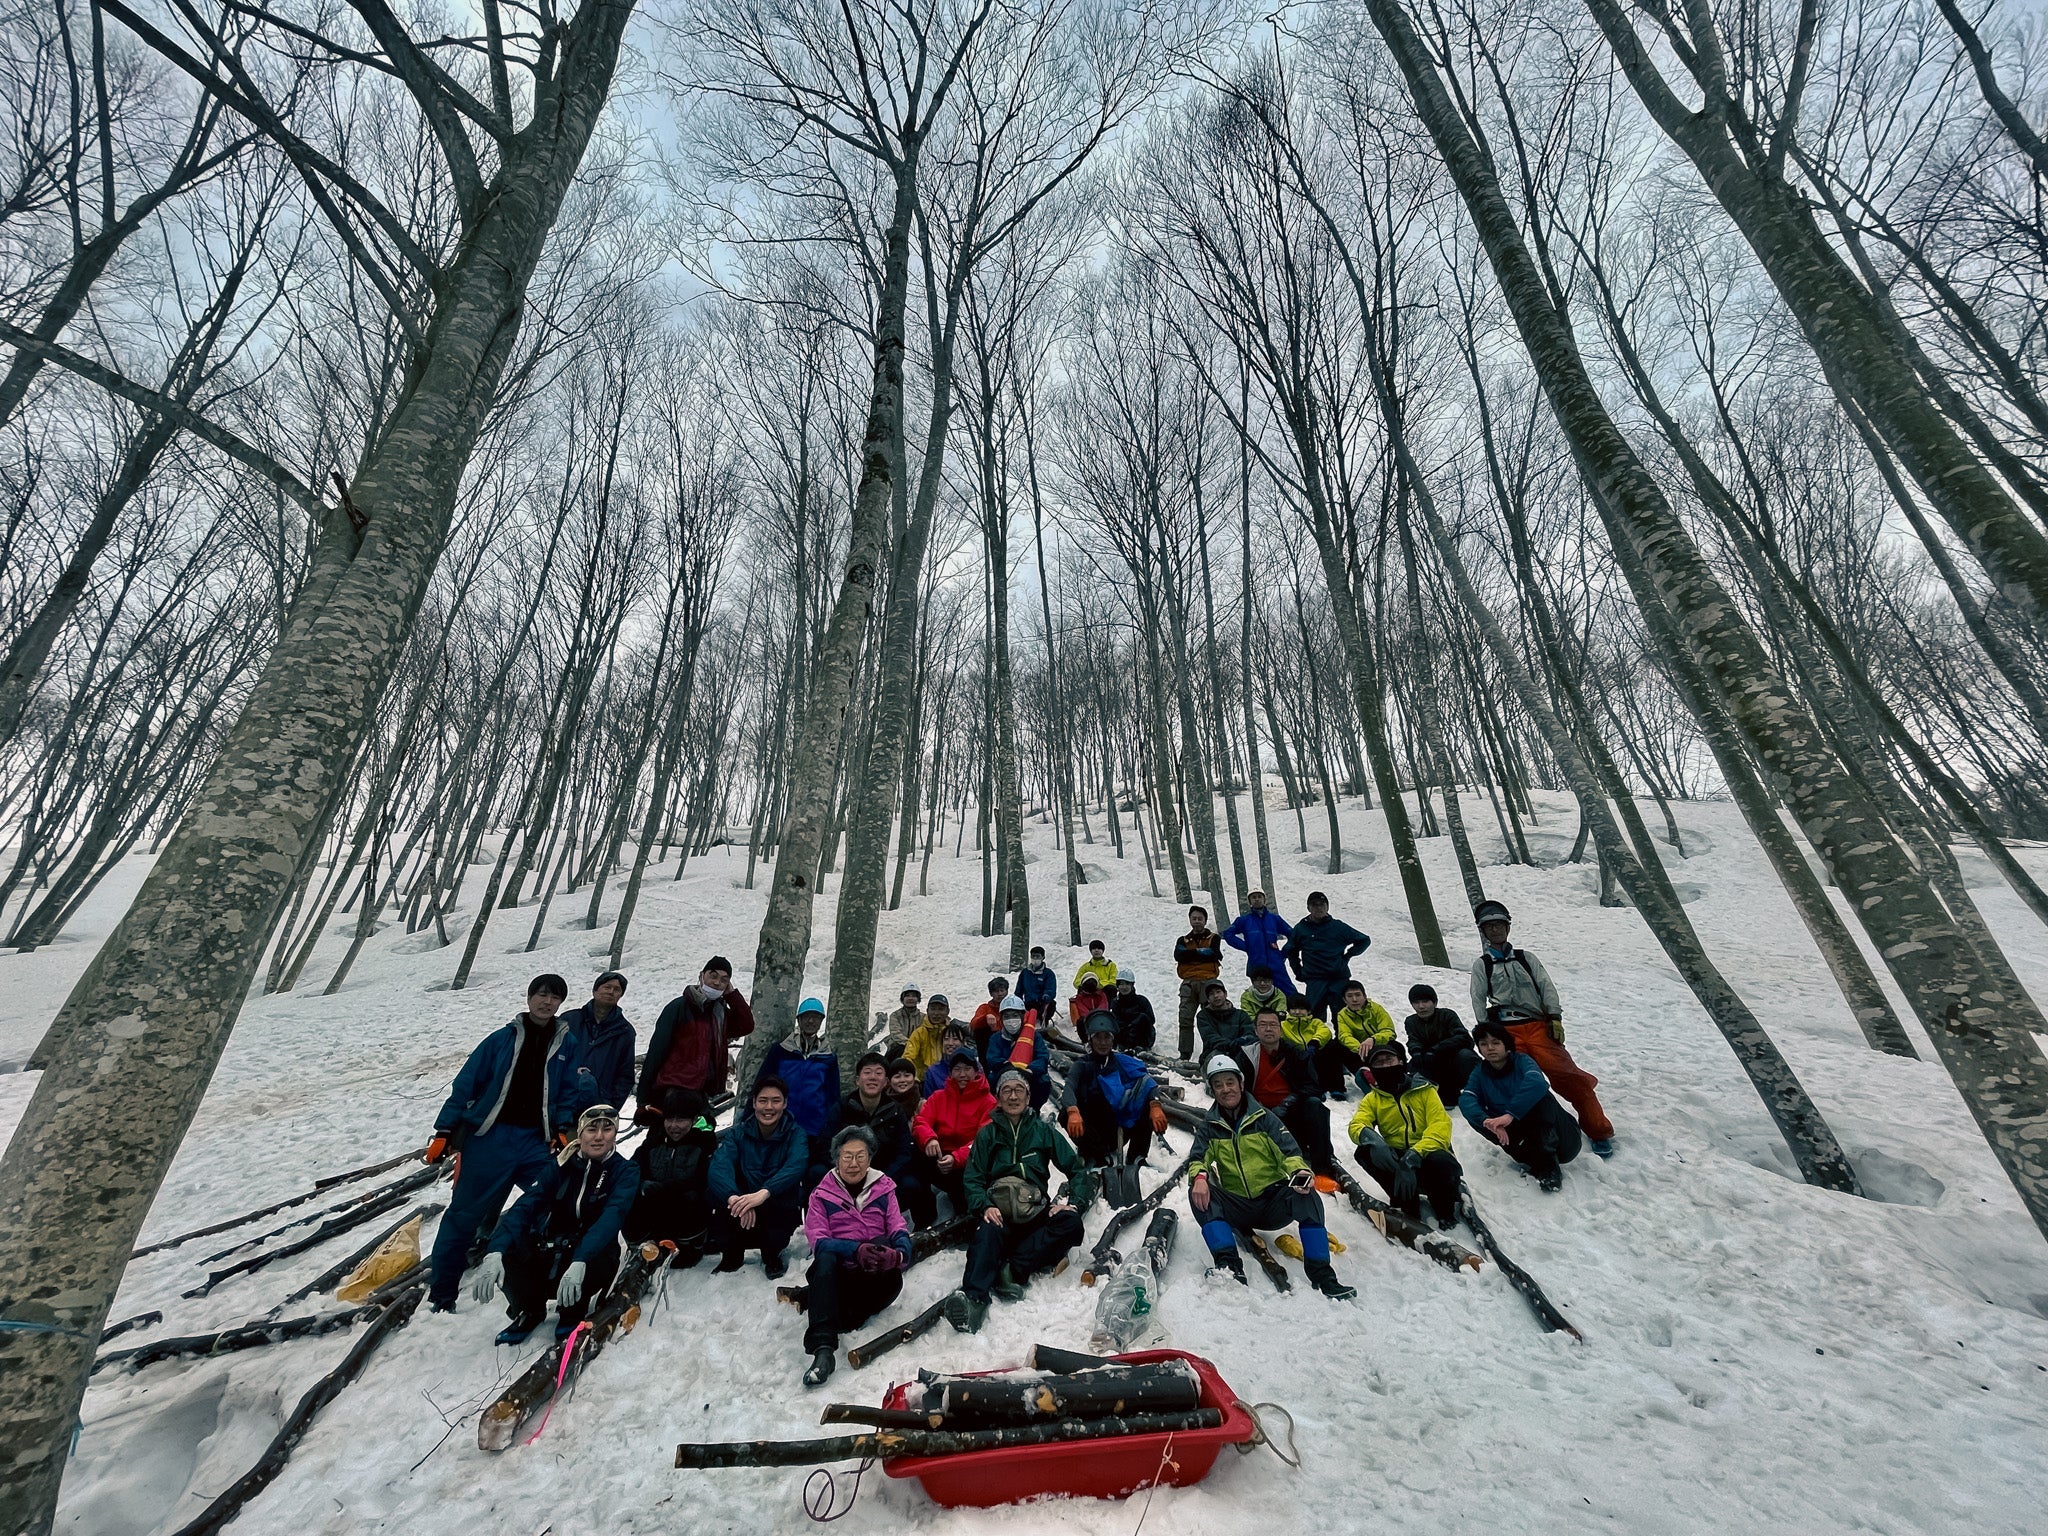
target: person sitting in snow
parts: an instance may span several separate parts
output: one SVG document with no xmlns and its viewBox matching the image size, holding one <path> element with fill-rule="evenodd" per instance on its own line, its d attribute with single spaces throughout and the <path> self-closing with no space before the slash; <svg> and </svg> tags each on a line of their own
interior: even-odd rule
<svg viewBox="0 0 2048 1536">
<path fill-rule="evenodd" d="M 1345 1051 L 1330 1025 L 1311 1013 L 1305 999 L 1297 997 L 1289 1001 L 1287 1014 L 1283 1020 L 1283 1037 L 1307 1056 L 1314 1070 L 1314 1082 L 1321 1092 L 1342 1101 L 1348 1098 Z"/>
<path fill-rule="evenodd" d="M 1230 999 L 1228 985 L 1219 979 L 1213 979 L 1204 984 L 1202 1006 L 1196 1015 L 1201 1059 L 1206 1060 L 1221 1052 L 1241 1049 L 1253 1040 L 1253 1019 Z"/>
<path fill-rule="evenodd" d="M 1254 1038 L 1237 1053 L 1245 1069 L 1243 1078 L 1247 1094 L 1284 1121 L 1315 1173 L 1334 1174 L 1335 1166 L 1327 1113 L 1309 1056 L 1284 1038 L 1280 1016 L 1274 1008 L 1262 1008 L 1254 1021 Z"/>
<path fill-rule="evenodd" d="M 1403 1023 L 1412 1067 L 1435 1084 L 1446 1107 L 1457 1102 L 1466 1080 L 1478 1060 L 1469 1031 L 1456 1011 L 1440 1007 L 1434 988 L 1423 982 L 1410 987 L 1409 998 L 1412 1012 Z"/>
<path fill-rule="evenodd" d="M 956 1216 L 969 1210 L 964 1182 L 965 1165 L 976 1136 L 994 1112 L 995 1101 L 979 1064 L 971 1050 L 962 1049 L 949 1058 L 947 1085 L 926 1098 L 915 1120 L 912 1133 L 922 1152 L 919 1179 L 930 1189 L 946 1193 Z"/>
<path fill-rule="evenodd" d="M 1137 992 L 1137 977 L 1135 972 L 1126 969 L 1119 972 L 1111 1007 L 1117 1022 L 1118 1045 L 1125 1050 L 1153 1050 L 1156 1038 L 1156 1020 L 1150 1000 Z"/>
<path fill-rule="evenodd" d="M 1114 987 L 1118 974 L 1118 968 L 1115 962 L 1107 958 L 1105 942 L 1095 938 L 1088 943 L 1089 958 L 1078 967 L 1073 978 L 1073 985 L 1078 992 L 1088 977 L 1094 977 L 1103 991 L 1107 992 Z"/>
<path fill-rule="evenodd" d="M 979 1051 L 985 1050 L 990 1037 L 999 1027 L 1002 1002 L 1011 993 L 1008 976 L 993 976 L 987 982 L 987 1000 L 976 1008 L 971 1020 L 975 1048 Z"/>
<path fill-rule="evenodd" d="M 1098 1010 L 1113 1009 L 1113 996 L 1097 976 L 1091 974 L 1082 977 L 1068 1005 L 1068 1019 L 1076 1032 L 1084 1028 L 1086 1019 Z"/>
<path fill-rule="evenodd" d="M 635 1030 L 620 1005 L 628 980 L 620 971 L 607 970 L 593 984 L 590 1001 L 562 1015 L 562 1020 L 581 1041 L 581 1053 L 576 1065 L 580 1102 L 622 1106 L 634 1088 Z"/>
<path fill-rule="evenodd" d="M 947 1024 L 951 1022 L 949 999 L 943 994 L 934 994 L 926 1003 L 924 1019 L 912 1030 L 900 1053 L 912 1063 L 921 1076 L 944 1058 L 943 1040 Z"/>
<path fill-rule="evenodd" d="M 984 1050 L 984 1062 L 991 1078 L 999 1078 L 1004 1068 L 1013 1067 L 1027 1072 L 1031 1080 L 1031 1097 L 1034 1114 L 1050 1097 L 1050 1046 L 1045 1032 L 1039 1029 L 1035 1018 L 1025 1007 L 1021 998 L 1009 995 L 1001 1004 L 1000 1027 L 989 1039 Z"/>
<path fill-rule="evenodd" d="M 1239 999 L 1239 1007 L 1254 1021 L 1262 1008 L 1271 1008 L 1283 1019 L 1286 1015 L 1291 995 L 1277 986 L 1273 967 L 1256 963 L 1249 972 L 1249 986 Z"/>
<path fill-rule="evenodd" d="M 561 976 L 544 973 L 530 984 L 525 1012 L 484 1039 L 468 1057 L 440 1111 L 423 1160 L 432 1165 L 452 1151 L 462 1154 L 452 1198 L 440 1221 L 432 1253 L 429 1305 L 436 1312 L 452 1311 L 477 1230 L 496 1220 L 512 1187 L 532 1188 L 554 1168 L 552 1138 L 567 1138 L 582 1107 L 576 1070 L 581 1043 L 558 1014 L 568 988 Z"/>
<path fill-rule="evenodd" d="M 912 1243 L 891 1176 L 872 1166 L 879 1149 L 872 1131 L 865 1125 L 849 1125 L 838 1132 L 830 1146 L 834 1166 L 811 1193 L 803 1225 L 812 1255 L 804 1283 L 791 1297 L 808 1316 L 802 1348 L 812 1359 L 802 1378 L 806 1386 L 820 1386 L 833 1374 L 840 1333 L 858 1327 L 892 1303 L 901 1291 L 904 1270 L 912 1258 Z"/>
<path fill-rule="evenodd" d="M 709 1172 L 719 1141 L 705 1096 L 691 1089 L 667 1089 L 658 1127 L 648 1132 L 632 1159 L 639 1176 L 638 1194 L 623 1229 L 630 1242 L 649 1240 L 674 1242 L 677 1249 L 675 1268 L 694 1267 L 707 1247 L 710 1209 Z"/>
<path fill-rule="evenodd" d="M 1157 1085 L 1141 1061 L 1115 1050 L 1116 1021 L 1100 1010 L 1088 1020 L 1087 1052 L 1069 1067 L 1061 1103 L 1062 1115 L 1068 1134 L 1091 1166 L 1109 1161 L 1121 1141 L 1125 1157 L 1132 1163 L 1144 1163 L 1154 1134 L 1166 1130 L 1166 1114 L 1156 1099 Z"/>
<path fill-rule="evenodd" d="M 893 1167 L 885 1168 L 897 1182 L 899 1202 L 915 1228 L 930 1226 L 936 1217 L 936 1196 L 927 1178 L 926 1163 L 914 1127 L 924 1102 L 915 1069 L 908 1060 L 897 1055 L 886 1064 L 887 1097 L 902 1115 L 907 1146 L 905 1158 Z"/>
<path fill-rule="evenodd" d="M 747 1000 L 731 982 L 731 962 L 715 954 L 700 972 L 698 982 L 669 1003 L 656 1022 L 638 1081 L 636 1120 L 652 1117 L 651 1106 L 659 1102 L 665 1088 L 688 1087 L 714 1098 L 725 1090 L 728 1080 L 730 1043 L 753 1032 L 755 1022 Z"/>
<path fill-rule="evenodd" d="M 1014 991 L 1037 1017 L 1043 1026 L 1049 1027 L 1055 1017 L 1058 991 L 1056 975 L 1047 964 L 1043 946 L 1033 946 L 1029 952 L 1028 963 L 1018 974 Z"/>
<path fill-rule="evenodd" d="M 619 1116 L 611 1105 L 595 1105 L 583 1110 L 572 1146 L 565 1148 L 563 1161 L 533 1183 L 499 1222 L 472 1289 L 474 1300 L 487 1303 L 502 1283 L 507 1300 L 508 1326 L 496 1336 L 499 1344 L 519 1344 L 540 1324 L 550 1297 L 557 1303 L 556 1339 L 566 1338 L 615 1279 L 620 1260 L 619 1235 L 640 1184 L 637 1167 L 615 1151 Z"/>
<path fill-rule="evenodd" d="M 1019 1301 L 1033 1273 L 1050 1268 L 1082 1238 L 1084 1213 L 1092 1195 L 1092 1177 L 1070 1140 L 1031 1111 L 1031 1080 L 1025 1072 L 1012 1067 L 1001 1074 L 997 1111 L 977 1135 L 965 1169 L 967 1209 L 981 1211 L 982 1219 L 969 1243 L 961 1288 L 946 1299 L 944 1316 L 961 1333 L 978 1333 L 993 1296 Z M 1068 1175 L 1075 1203 L 1051 1199 L 1050 1184 L 1054 1168 Z"/>
<path fill-rule="evenodd" d="M 722 1255 L 716 1273 L 731 1273 L 742 1267 L 747 1249 L 758 1249 L 768 1278 L 780 1278 L 788 1269 L 784 1249 L 803 1215 L 802 1182 L 808 1158 L 808 1139 L 787 1113 L 788 1091 L 779 1079 L 765 1076 L 755 1084 L 747 1114 L 739 1115 L 721 1140 L 712 1164 L 709 1182 L 712 1199 L 711 1239 Z"/>
<path fill-rule="evenodd" d="M 1555 1092 L 1573 1107 L 1591 1150 L 1603 1158 L 1612 1156 L 1614 1129 L 1596 1094 L 1597 1078 L 1580 1068 L 1564 1044 L 1565 1034 L 1559 992 L 1539 959 L 1509 944 L 1511 916 L 1504 903 L 1484 900 L 1474 908 L 1483 948 L 1471 971 L 1471 1002 L 1475 1020 L 1503 1024 L 1518 1051 L 1533 1059 Z"/>
<path fill-rule="evenodd" d="M 1574 1160 L 1581 1146 L 1581 1128 L 1554 1098 L 1544 1074 L 1531 1057 L 1521 1053 L 1507 1025 L 1489 1019 L 1472 1030 L 1478 1060 L 1461 1093 L 1459 1107 L 1469 1124 L 1537 1177 L 1544 1192 L 1555 1192 L 1562 1187 L 1561 1165 Z"/>
<path fill-rule="evenodd" d="M 1363 1089 L 1369 1086 L 1364 1074 L 1365 1058 L 1375 1046 L 1395 1040 L 1395 1030 L 1391 1015 L 1377 1001 L 1370 999 L 1363 982 L 1354 979 L 1346 983 L 1335 1026 L 1338 1044 L 1344 1049 L 1346 1067 Z"/>
<path fill-rule="evenodd" d="M 968 1051 L 980 1055 L 971 1026 L 967 1021 L 953 1019 L 948 1021 L 941 1035 L 941 1056 L 926 1072 L 920 1085 L 923 1096 L 928 1097 L 943 1088 L 948 1080 L 952 1058 L 957 1052 Z"/>
<path fill-rule="evenodd" d="M 1373 1046 L 1367 1060 L 1372 1085 L 1347 1128 L 1357 1148 L 1357 1162 L 1385 1189 L 1389 1203 L 1412 1219 L 1420 1220 L 1421 1200 L 1427 1199 L 1440 1231 L 1454 1224 L 1463 1169 L 1452 1152 L 1452 1125 L 1432 1082 L 1412 1070 L 1401 1042 L 1393 1041 Z"/>
<path fill-rule="evenodd" d="M 1288 1128 L 1277 1115 L 1246 1094 L 1242 1061 L 1231 1055 L 1217 1055 L 1204 1068 L 1213 1104 L 1194 1138 L 1188 1199 L 1215 1268 L 1247 1283 L 1236 1235 L 1297 1226 L 1309 1280 L 1320 1293 L 1338 1300 L 1351 1300 L 1357 1292 L 1339 1280 L 1329 1259 L 1330 1249 L 1322 1202 L 1312 1174 Z"/>
<path fill-rule="evenodd" d="M 906 986 L 899 995 L 899 1008 L 888 1014 L 886 1043 L 893 1050 L 900 1049 L 909 1039 L 912 1033 L 923 1020 L 922 997 L 920 989 L 914 986 Z"/>
</svg>

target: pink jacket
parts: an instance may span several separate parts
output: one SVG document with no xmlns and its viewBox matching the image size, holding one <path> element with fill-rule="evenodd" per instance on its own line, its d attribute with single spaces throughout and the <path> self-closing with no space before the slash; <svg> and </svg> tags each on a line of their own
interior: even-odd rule
<svg viewBox="0 0 2048 1536">
<path fill-rule="evenodd" d="M 897 1247 L 909 1255 L 908 1227 L 900 1209 L 894 1181 L 886 1174 L 872 1171 L 858 1192 L 848 1190 L 835 1171 L 827 1172 L 810 1195 L 804 1224 L 805 1234 L 814 1254 L 829 1254 L 849 1260 L 860 1243 L 871 1242 Z"/>
</svg>

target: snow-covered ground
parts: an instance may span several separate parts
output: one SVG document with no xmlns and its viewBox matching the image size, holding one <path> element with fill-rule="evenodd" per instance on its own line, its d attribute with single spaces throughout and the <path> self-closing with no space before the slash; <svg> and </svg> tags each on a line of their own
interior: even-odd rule
<svg viewBox="0 0 2048 1536">
<path fill-rule="evenodd" d="M 1166 1531 L 1320 1530 L 2041 1532 L 2048 1515 L 2048 1255 L 1939 1065 L 1870 1052 L 1732 807 L 1680 806 L 1690 859 L 1669 861 L 1711 950 L 1777 1038 L 1879 1199 L 1857 1200 L 1804 1187 L 1732 1057 L 1630 910 L 1601 910 L 1590 865 L 1558 867 L 1574 822 L 1554 797 L 1535 836 L 1548 868 L 1488 867 L 1485 880 L 1561 984 L 1576 1056 L 1598 1076 L 1621 1141 L 1612 1163 L 1583 1155 L 1549 1198 L 1457 1123 L 1457 1149 L 1496 1235 L 1586 1334 L 1583 1346 L 1545 1333 L 1498 1272 L 1452 1273 L 1386 1241 L 1333 1201 L 1339 1271 L 1362 1292 L 1353 1304 L 1206 1279 L 1195 1229 L 1185 1222 L 1161 1311 L 1174 1345 L 1211 1357 L 1245 1400 L 1281 1402 L 1294 1414 L 1303 1467 L 1227 1455 L 1204 1484 L 1118 1505 L 1058 1500 L 984 1512 L 940 1510 L 912 1484 L 870 1474 L 841 1530 Z M 961 1370 L 1020 1360 L 1033 1340 L 1085 1348 L 1094 1297 L 1070 1275 L 1040 1285 L 971 1340 L 941 1329 L 817 1394 L 799 1386 L 801 1324 L 756 1268 L 716 1277 L 708 1264 L 672 1279 L 664 1309 L 600 1357 L 537 1444 L 493 1457 L 476 1450 L 474 1414 L 540 1348 L 494 1349 L 497 1305 L 415 1317 L 321 1416 L 281 1477 L 240 1516 L 238 1533 L 802 1531 L 802 1471 L 673 1471 L 676 1441 L 811 1436 L 822 1400 L 870 1400 L 921 1366 Z M 527 977 L 552 968 L 581 989 L 603 964 L 578 900 L 557 903 L 537 952 L 522 952 L 533 914 L 498 914 L 467 992 L 445 990 L 457 955 L 392 928 L 373 940 L 339 995 L 318 995 L 348 939 L 339 917 L 295 993 L 250 1001 L 143 1236 L 156 1239 L 302 1191 L 316 1177 L 421 1145 L 452 1074 L 474 1042 L 516 1010 Z M 248 1465 L 309 1381 L 349 1347 L 347 1334 L 102 1378 L 89 1394 L 59 1529 L 128 1536 L 177 1528 Z M 1304 854 L 1276 795 L 1271 815 L 1281 910 L 1293 918 L 1312 887 L 1376 940 L 1356 969 L 1399 1018 L 1408 985 L 1426 978 L 1462 1013 L 1465 976 L 1420 965 L 1378 815 L 1345 805 L 1346 873 L 1329 875 L 1319 811 Z M 625 1008 L 642 1029 L 714 951 L 750 967 L 764 893 L 740 888 L 745 856 L 717 851 L 642 894 Z M 910 981 L 973 1006 L 1009 941 L 975 934 L 979 865 L 938 855 L 930 893 L 882 919 L 876 1005 Z M 142 877 L 140 858 L 95 893 L 72 937 L 33 956 L 0 955 L 0 1133 L 9 1135 L 35 1080 L 16 1069 Z M 124 1344 L 255 1318 L 338 1257 L 339 1243 L 182 1301 L 220 1238 L 136 1262 L 113 1316 L 161 1307 L 166 1321 Z M 1152 896 L 1141 864 L 1114 859 L 1098 816 L 1082 901 L 1086 931 L 1138 972 L 1170 1035 L 1178 905 Z M 2048 943 L 1971 853 L 1976 892 L 2037 996 L 2048 997 Z M 1070 975 L 1058 857 L 1043 824 L 1029 827 L 1039 937 Z M 1474 952 L 1447 839 L 1425 847 L 1458 958 Z M 912 1270 L 898 1317 L 958 1283 L 957 1253 Z M 820 906 L 811 990 L 822 991 L 833 938 L 830 895 Z M 1481 799 L 1465 809 L 1485 861 L 1500 845 Z M 80 1157 L 118 1155 L 119 1125 Z"/>
</svg>

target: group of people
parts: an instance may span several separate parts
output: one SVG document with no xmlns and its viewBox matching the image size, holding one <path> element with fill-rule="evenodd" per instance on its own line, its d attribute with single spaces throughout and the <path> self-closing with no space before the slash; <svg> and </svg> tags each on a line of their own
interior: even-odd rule
<svg viewBox="0 0 2048 1536">
<path fill-rule="evenodd" d="M 1017 978 L 991 977 L 986 1002 L 957 1020 L 946 996 L 907 987 L 843 1092 L 820 1001 L 804 999 L 789 1036 L 770 1049 L 721 1133 L 731 1045 L 757 1027 L 721 956 L 663 1010 L 635 1073 L 635 1031 L 621 1009 L 627 978 L 608 970 L 583 1006 L 564 1012 L 568 988 L 558 975 L 535 977 L 524 1012 L 473 1050 L 443 1107 L 425 1157 L 460 1156 L 458 1183 L 433 1247 L 430 1305 L 448 1311 L 473 1260 L 477 1300 L 504 1290 L 509 1317 L 500 1342 L 525 1340 L 555 1301 L 557 1337 L 571 1332 L 616 1277 L 621 1240 L 671 1242 L 683 1268 L 716 1251 L 718 1272 L 738 1271 L 753 1251 L 772 1280 L 788 1273 L 787 1245 L 801 1226 L 810 1256 L 802 1283 L 780 1293 L 805 1313 L 806 1383 L 831 1376 L 840 1336 L 892 1304 L 943 1195 L 953 1217 L 975 1217 L 961 1281 L 943 1309 L 956 1329 L 979 1331 L 994 1300 L 1016 1300 L 1077 1243 L 1102 1165 L 1143 1162 L 1168 1122 L 1155 1067 L 1156 1018 L 1134 975 L 1095 940 L 1074 976 L 1064 1010 L 1082 1052 L 1068 1060 L 1055 1102 L 1051 1042 L 1061 1000 L 1041 947 Z M 1404 1039 L 1348 965 L 1371 943 L 1312 892 L 1305 917 L 1290 927 L 1254 892 L 1245 912 L 1220 935 L 1198 905 L 1174 948 L 1181 1002 L 1180 1066 L 1200 1073 L 1212 1100 L 1195 1133 L 1188 1198 L 1216 1271 L 1244 1280 L 1239 1238 L 1295 1225 L 1310 1284 L 1333 1299 L 1356 1294 L 1334 1273 L 1322 1202 L 1338 1174 L 1328 1102 L 1360 1097 L 1345 1129 L 1357 1162 L 1406 1216 L 1455 1222 L 1463 1170 L 1453 1150 L 1450 1107 L 1552 1191 L 1584 1142 L 1606 1157 L 1614 1135 L 1588 1075 L 1565 1050 L 1560 995 L 1538 959 L 1509 943 L 1510 912 L 1491 900 L 1474 909 L 1483 947 L 1471 970 L 1471 1028 L 1424 983 L 1410 988 Z M 1247 987 L 1234 1001 L 1220 974 L 1224 946 L 1245 954 Z M 617 1151 L 623 1102 L 647 1133 L 630 1160 Z"/>
</svg>

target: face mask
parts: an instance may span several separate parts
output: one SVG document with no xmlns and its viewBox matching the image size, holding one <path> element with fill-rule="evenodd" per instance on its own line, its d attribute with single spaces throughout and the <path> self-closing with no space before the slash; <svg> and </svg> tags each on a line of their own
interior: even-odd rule
<svg viewBox="0 0 2048 1536">
<path fill-rule="evenodd" d="M 716 999 L 723 995 L 725 988 L 716 984 L 700 982 L 700 989 L 710 998 Z"/>
<path fill-rule="evenodd" d="M 1004 1018 L 1003 1031 L 1006 1035 L 1015 1036 L 1021 1032 L 1022 1021 L 1013 1016 Z"/>
<path fill-rule="evenodd" d="M 1375 1084 L 1383 1091 L 1391 1095 L 1398 1095 L 1405 1085 L 1408 1075 L 1408 1069 L 1404 1066 L 1389 1068 L 1373 1068 L 1372 1073 Z"/>
</svg>

